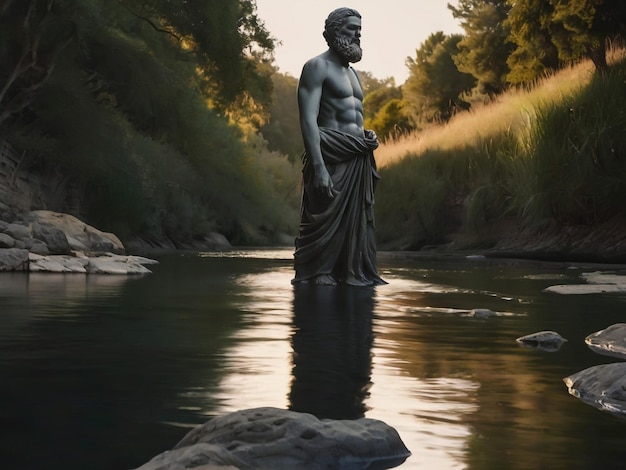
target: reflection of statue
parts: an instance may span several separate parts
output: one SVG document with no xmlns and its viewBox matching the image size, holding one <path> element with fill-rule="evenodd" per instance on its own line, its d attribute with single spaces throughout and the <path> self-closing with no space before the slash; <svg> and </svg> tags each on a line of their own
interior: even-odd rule
<svg viewBox="0 0 626 470">
<path fill-rule="evenodd" d="M 363 93 L 356 73 L 348 64 L 360 60 L 361 17 L 354 9 L 341 8 L 332 12 L 326 21 L 324 35 L 329 46 L 327 51 L 311 59 L 304 65 L 298 88 L 298 99 L 301 128 L 305 147 L 303 173 L 304 188 L 299 235 L 296 240 L 295 265 L 296 274 L 294 282 L 308 281 L 326 285 L 333 285 L 339 282 L 355 285 L 375 285 L 384 283 L 377 273 L 373 207 L 375 183 L 378 178 L 372 151 L 379 145 L 375 132 L 363 129 Z"/>
<path fill-rule="evenodd" d="M 342 419 L 356 419 L 362 417 L 367 409 L 364 403 L 370 386 L 371 368 L 373 289 L 360 289 L 349 286 L 340 286 L 330 289 L 321 289 L 308 285 L 295 285 L 294 290 L 294 334 L 292 338 L 293 354 L 293 380 L 289 397 L 291 411 L 311 413 L 319 418 Z"/>
</svg>

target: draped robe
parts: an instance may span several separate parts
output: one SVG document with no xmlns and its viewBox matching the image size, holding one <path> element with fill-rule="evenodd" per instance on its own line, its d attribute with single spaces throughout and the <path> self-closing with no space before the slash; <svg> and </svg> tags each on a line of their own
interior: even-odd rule
<svg viewBox="0 0 626 470">
<path fill-rule="evenodd" d="M 314 169 L 307 153 L 303 154 L 303 192 L 299 233 L 295 243 L 294 265 L 296 273 L 293 283 L 305 281 L 324 274 L 330 275 L 338 282 L 356 285 L 371 285 L 384 284 L 377 271 L 374 216 L 374 192 L 378 177 L 373 152 L 377 145 L 376 139 L 358 137 L 328 128 L 320 128 L 321 149 L 325 165 L 332 179 L 334 199 L 313 188 Z"/>
</svg>

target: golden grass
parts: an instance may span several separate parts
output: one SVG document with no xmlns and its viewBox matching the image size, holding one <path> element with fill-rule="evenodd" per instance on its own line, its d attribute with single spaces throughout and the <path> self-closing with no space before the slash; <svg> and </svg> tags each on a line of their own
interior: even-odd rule
<svg viewBox="0 0 626 470">
<path fill-rule="evenodd" d="M 418 156 L 429 150 L 448 150 L 457 148 L 507 132 L 517 133 L 526 128 L 534 115 L 537 105 L 558 104 L 589 83 L 594 71 L 593 64 L 589 61 L 584 61 L 542 79 L 531 91 L 512 90 L 500 96 L 493 102 L 482 104 L 474 104 L 470 112 L 459 113 L 444 125 L 437 125 L 390 140 L 381 145 L 375 154 L 379 167 L 390 165 L 408 156 L 413 157 Z"/>
</svg>

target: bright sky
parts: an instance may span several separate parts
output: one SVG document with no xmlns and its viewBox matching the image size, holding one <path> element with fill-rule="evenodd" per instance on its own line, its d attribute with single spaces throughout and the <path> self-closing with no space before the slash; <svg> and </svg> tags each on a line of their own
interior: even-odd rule
<svg viewBox="0 0 626 470">
<path fill-rule="evenodd" d="M 355 8 L 362 16 L 362 32 L 361 45 L 363 49 L 363 59 L 354 67 L 359 70 L 371 72 L 375 78 L 382 79 L 393 76 L 397 85 L 402 85 L 408 76 L 408 70 L 405 64 L 406 57 L 415 57 L 415 52 L 431 33 L 442 31 L 447 34 L 463 32 L 458 22 L 447 7 L 448 2 L 457 6 L 457 0 L 354 0 L 350 1 L 326 0 L 256 0 L 258 14 L 273 37 L 283 43 L 275 49 L 276 64 L 282 73 L 288 73 L 297 78 L 305 61 L 326 50 L 327 46 L 322 35 L 325 20 L 330 12 L 336 8 L 345 6 Z"/>
</svg>

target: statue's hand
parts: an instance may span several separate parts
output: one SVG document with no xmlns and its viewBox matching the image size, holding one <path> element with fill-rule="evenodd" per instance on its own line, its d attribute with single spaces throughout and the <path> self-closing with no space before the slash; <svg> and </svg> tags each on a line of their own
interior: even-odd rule
<svg viewBox="0 0 626 470">
<path fill-rule="evenodd" d="M 365 130 L 365 135 L 366 139 L 371 140 L 374 145 L 373 149 L 374 149 L 378 148 L 379 144 L 379 142 L 376 133 L 372 130 Z"/>
<path fill-rule="evenodd" d="M 333 183 L 329 173 L 326 167 L 324 165 L 316 167 L 314 171 L 315 174 L 313 183 L 316 190 L 330 198 L 334 198 L 334 194 Z"/>
</svg>

